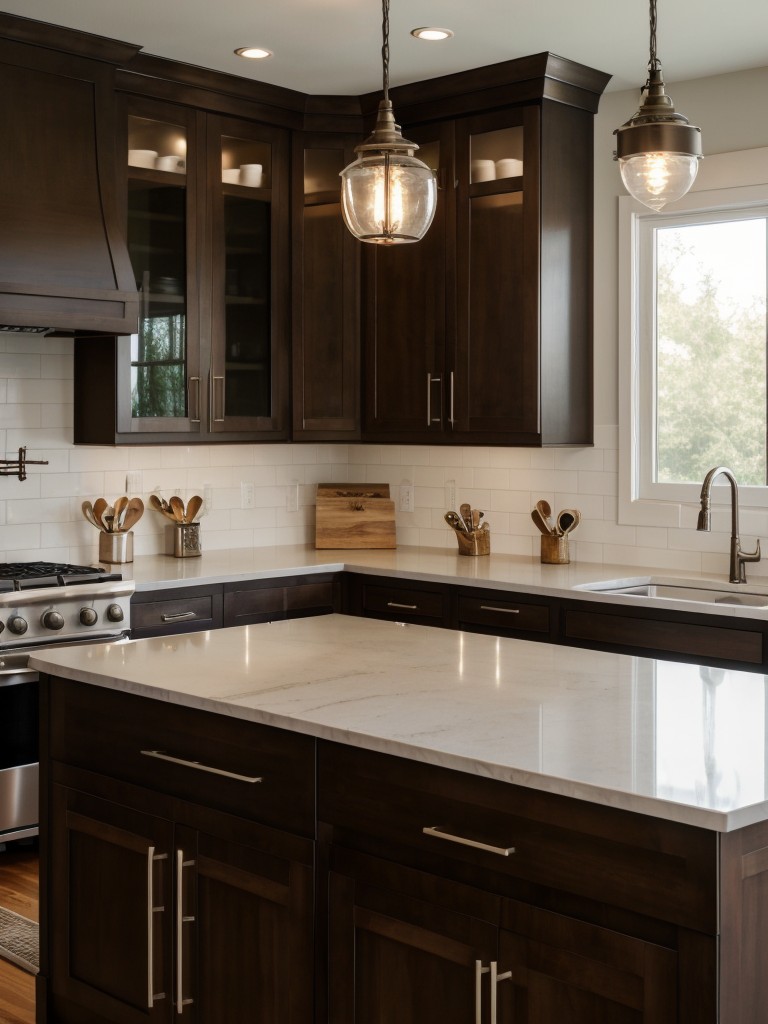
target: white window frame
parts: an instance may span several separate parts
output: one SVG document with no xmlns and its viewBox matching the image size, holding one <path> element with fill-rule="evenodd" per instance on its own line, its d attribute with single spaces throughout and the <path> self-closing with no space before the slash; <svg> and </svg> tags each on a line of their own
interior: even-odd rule
<svg viewBox="0 0 768 1024">
<path fill-rule="evenodd" d="M 698 505 L 702 483 L 678 484 L 659 484 L 652 480 L 652 459 L 655 448 L 655 348 L 650 337 L 655 317 L 655 300 L 652 235 L 655 227 L 670 218 L 650 210 L 628 195 L 619 198 L 619 522 L 626 525 L 676 527 L 683 525 L 683 510 Z M 703 218 L 731 220 L 741 215 L 765 216 L 768 211 L 768 148 L 719 155 L 704 161 L 693 191 L 674 204 L 675 216 L 690 216 L 692 224 Z M 768 486 L 739 488 L 741 506 L 768 509 Z"/>
</svg>

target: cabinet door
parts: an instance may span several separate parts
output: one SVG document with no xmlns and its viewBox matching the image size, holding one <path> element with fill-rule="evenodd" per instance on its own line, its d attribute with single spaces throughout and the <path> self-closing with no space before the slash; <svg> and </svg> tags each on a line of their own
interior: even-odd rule
<svg viewBox="0 0 768 1024">
<path fill-rule="evenodd" d="M 131 100 L 126 110 L 127 136 L 126 222 L 129 253 L 140 298 L 139 332 L 122 342 L 130 346 L 128 357 L 119 368 L 117 431 L 135 434 L 200 433 L 201 424 L 201 379 L 199 331 L 197 245 L 203 219 L 198 212 L 201 192 L 197 161 L 199 132 L 194 112 L 182 107 Z"/>
<path fill-rule="evenodd" d="M 521 443 L 536 443 L 539 435 L 538 234 L 536 111 L 532 109 L 471 119 L 457 124 L 457 336 L 453 357 L 454 437 L 458 441 Z"/>
<path fill-rule="evenodd" d="M 95 1019 L 127 1024 L 172 1020 L 171 991 L 171 855 L 173 848 L 172 826 L 167 820 L 54 785 L 51 808 L 52 870 L 50 932 L 52 970 L 49 1005 L 57 1022 L 81 1022 L 83 1009 Z M 72 1017 L 72 1004 L 79 1008 Z"/>
<path fill-rule="evenodd" d="M 294 141 L 293 230 L 293 438 L 304 440 L 357 440 L 360 435 L 360 343 L 359 308 L 361 244 L 348 231 L 342 219 L 340 199 L 340 172 L 354 157 L 352 140 L 318 135 L 298 135 Z"/>
<path fill-rule="evenodd" d="M 269 850 L 232 842 L 204 833 L 178 828 L 175 853 L 178 873 L 177 935 L 180 935 L 176 1003 L 181 999 L 184 1016 L 195 1024 L 311 1024 L 313 1017 L 312 866 L 293 859 L 290 847 L 292 838 L 275 833 Z"/>
<path fill-rule="evenodd" d="M 204 318 L 210 323 L 211 351 L 207 390 L 208 397 L 207 432 L 216 435 L 248 433 L 253 438 L 275 439 L 287 436 L 288 388 L 288 169 L 287 134 L 280 130 L 241 121 L 211 116 L 207 120 L 207 173 L 210 201 L 211 301 Z"/>
<path fill-rule="evenodd" d="M 432 442 L 440 439 L 451 415 L 446 388 L 444 355 L 446 335 L 453 330 L 452 310 L 446 308 L 446 294 L 452 294 L 451 282 L 446 276 L 453 264 L 453 224 L 454 208 L 452 130 L 450 125 L 406 131 L 406 135 L 421 146 L 415 155 L 438 172 L 438 202 L 434 221 L 425 237 L 417 243 L 388 246 L 369 244 L 363 245 L 363 323 L 364 345 L 364 440 Z"/>
<path fill-rule="evenodd" d="M 551 1024 L 567 1020 L 569 1024 L 674 1024 L 677 1020 L 677 953 L 673 950 L 593 925 L 510 901 L 505 907 L 504 923 L 515 930 L 501 929 L 498 968 L 500 975 L 511 971 L 511 977 L 498 982 L 498 1024 Z"/>
<path fill-rule="evenodd" d="M 329 1020 L 336 1024 L 421 1024 L 428 1022 L 451 1024 L 486 1021 L 489 965 L 495 958 L 497 931 L 495 923 L 481 918 L 483 908 L 494 912 L 495 899 L 469 890 L 420 873 L 414 890 L 406 893 L 393 887 L 394 875 L 403 870 L 370 859 L 367 871 L 351 873 L 331 872 L 329 884 Z"/>
</svg>

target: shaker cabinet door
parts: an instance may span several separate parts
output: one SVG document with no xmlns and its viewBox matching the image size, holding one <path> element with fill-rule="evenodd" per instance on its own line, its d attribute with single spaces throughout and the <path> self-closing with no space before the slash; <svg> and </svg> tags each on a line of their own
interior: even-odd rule
<svg viewBox="0 0 768 1024">
<path fill-rule="evenodd" d="M 94 1020 L 128 1024 L 173 1020 L 171 1001 L 172 968 L 171 923 L 173 897 L 170 856 L 174 845 L 171 822 L 59 786 L 52 787 L 51 827 L 54 881 L 51 891 L 50 937 L 52 966 L 49 1003 L 55 1009 L 51 1018 L 63 1024 L 80 1024 L 82 1010 L 90 1012 Z"/>
</svg>

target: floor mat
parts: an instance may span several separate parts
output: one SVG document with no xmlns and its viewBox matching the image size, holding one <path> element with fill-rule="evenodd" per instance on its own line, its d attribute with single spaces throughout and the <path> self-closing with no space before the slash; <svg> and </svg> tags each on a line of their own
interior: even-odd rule
<svg viewBox="0 0 768 1024">
<path fill-rule="evenodd" d="M 31 973 L 36 975 L 39 971 L 39 933 L 38 924 L 13 912 L 0 907 L 0 958 L 5 959 Z"/>
</svg>

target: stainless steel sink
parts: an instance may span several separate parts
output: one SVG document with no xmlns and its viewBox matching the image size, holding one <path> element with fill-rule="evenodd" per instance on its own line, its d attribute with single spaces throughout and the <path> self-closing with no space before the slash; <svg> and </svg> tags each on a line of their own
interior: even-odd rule
<svg viewBox="0 0 768 1024">
<path fill-rule="evenodd" d="M 721 584 L 716 581 L 702 581 L 701 583 L 683 580 L 651 577 L 609 580 L 579 585 L 573 589 L 606 594 L 623 595 L 640 599 L 651 599 L 703 603 L 713 605 L 728 605 L 768 609 L 768 587 L 749 585 L 749 590 L 738 584 Z"/>
</svg>

